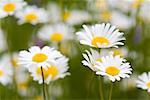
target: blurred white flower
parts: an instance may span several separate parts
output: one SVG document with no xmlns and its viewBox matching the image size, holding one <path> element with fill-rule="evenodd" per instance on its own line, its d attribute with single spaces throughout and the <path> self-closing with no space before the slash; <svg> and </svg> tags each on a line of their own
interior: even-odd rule
<svg viewBox="0 0 150 100">
<path fill-rule="evenodd" d="M 38 37 L 42 39 L 43 40 L 49 41 L 52 42 L 61 42 L 65 40 L 68 40 L 73 39 L 73 30 L 74 32 L 73 28 L 67 25 L 62 23 L 57 23 L 59 24 L 50 25 L 46 25 L 40 29 L 38 33 Z"/>
<path fill-rule="evenodd" d="M 137 87 L 143 89 L 144 90 L 148 90 L 146 91 L 150 92 L 150 72 L 146 73 L 145 71 L 143 74 L 139 75 L 137 81 L 136 80 L 137 86 Z"/>
<path fill-rule="evenodd" d="M 6 85 L 12 83 L 13 69 L 12 71 L 12 67 L 10 61 L 9 63 L 10 59 L 8 59 L 7 55 L 3 55 L 0 60 L 0 83 L 4 85 Z"/>
<path fill-rule="evenodd" d="M 121 56 L 115 56 L 115 57 L 111 55 L 110 56 L 106 56 L 101 58 L 101 62 L 97 62 L 97 65 L 95 67 L 100 71 L 96 71 L 96 74 L 99 75 L 106 76 L 113 82 L 115 82 L 115 80 L 120 81 L 122 77 L 123 78 L 127 78 L 131 77 L 128 75 L 131 74 L 132 69 L 129 63 L 124 61 L 126 61 L 126 60 L 122 58 L 119 57 Z"/>
<path fill-rule="evenodd" d="M 16 11 L 21 10 L 26 4 L 27 3 L 23 0 L 1 0 L 0 3 L 0 18 L 7 17 L 9 15 L 14 15 L 12 14 L 16 13 Z"/>
<path fill-rule="evenodd" d="M 131 28 L 134 24 L 134 20 L 126 15 L 118 11 L 113 11 L 112 13 L 111 11 L 110 23 L 116 26 L 120 29 L 127 29 Z"/>
<path fill-rule="evenodd" d="M 0 52 L 1 52 L 7 49 L 6 40 L 6 38 L 5 38 L 3 30 L 0 28 L 0 41 L 1 39 L 0 46 Z"/>
<path fill-rule="evenodd" d="M 124 33 L 118 31 L 120 30 L 115 28 L 117 27 L 113 26 L 111 26 L 108 22 L 107 24 L 103 23 L 101 24 L 97 24 L 89 27 L 89 28 L 85 25 L 83 25 L 84 30 L 81 31 L 76 33 L 79 39 L 81 44 L 88 45 L 92 47 L 102 48 L 119 47 L 116 45 L 123 45 L 125 44 L 120 41 L 125 40 L 124 36 L 123 38 Z"/>
<path fill-rule="evenodd" d="M 86 51 L 87 52 L 82 54 L 85 60 L 82 61 L 83 65 L 86 66 L 87 66 L 94 71 L 97 71 L 97 68 L 94 66 L 98 63 L 96 62 L 101 62 L 101 58 L 104 56 L 108 55 L 109 54 L 103 51 L 105 50 L 101 50 L 100 54 L 98 51 L 97 51 L 93 49 L 90 49 L 90 51 L 86 50 Z"/>
<path fill-rule="evenodd" d="M 89 13 L 85 11 L 79 10 L 73 10 L 71 11 L 64 11 L 62 14 L 62 20 L 68 24 L 72 25 L 76 25 L 81 24 L 85 22 L 87 22 L 91 20 L 91 17 Z"/>
<path fill-rule="evenodd" d="M 128 52 L 127 48 L 123 47 L 119 48 L 114 48 L 110 50 L 110 54 L 114 56 L 127 57 L 128 56 Z"/>
<path fill-rule="evenodd" d="M 34 25 L 38 24 L 39 23 L 46 23 L 48 20 L 48 15 L 46 11 L 47 10 L 45 10 L 42 8 L 38 8 L 35 6 L 28 6 L 22 10 L 18 11 L 15 15 L 18 19 L 19 18 L 18 24 L 29 23 L 33 24 Z"/>
<path fill-rule="evenodd" d="M 18 63 L 22 66 L 24 66 L 28 68 L 29 70 L 33 67 L 37 67 L 41 68 L 39 67 L 48 68 L 51 64 L 51 63 L 56 61 L 54 60 L 62 56 L 62 54 L 58 51 L 53 48 L 46 46 L 41 49 L 37 46 L 34 46 L 30 48 L 29 49 L 28 51 L 22 50 L 24 51 L 20 51 L 19 56 L 19 61 Z"/>
<path fill-rule="evenodd" d="M 52 81 L 56 80 L 60 78 L 64 78 L 66 75 L 70 75 L 71 74 L 67 72 L 68 68 L 69 68 L 68 65 L 68 58 L 67 58 L 64 56 L 61 57 L 55 60 L 55 62 L 51 64 L 48 68 L 49 69 L 42 68 L 42 69 L 39 67 L 34 67 L 30 70 L 31 74 L 31 76 L 32 76 L 34 80 L 39 82 L 39 84 L 42 84 L 43 80 L 42 79 L 42 71 L 40 70 L 43 70 L 44 79 L 44 83 L 48 84 Z"/>
<path fill-rule="evenodd" d="M 150 12 L 150 2 L 148 1 L 143 3 L 141 9 L 140 7 L 140 12 L 139 13 L 141 18 L 146 22 L 150 22 L 150 13 L 147 12 Z"/>
</svg>

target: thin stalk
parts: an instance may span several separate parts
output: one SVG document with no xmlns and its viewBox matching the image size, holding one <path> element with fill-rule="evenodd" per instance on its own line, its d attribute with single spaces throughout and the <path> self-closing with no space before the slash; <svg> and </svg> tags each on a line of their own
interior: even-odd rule
<svg viewBox="0 0 150 100">
<path fill-rule="evenodd" d="M 99 90 L 100 96 L 100 100 L 104 100 L 103 91 L 103 81 L 102 77 L 100 77 L 99 84 Z"/>
<path fill-rule="evenodd" d="M 109 100 L 112 100 L 112 93 L 113 87 L 113 83 L 111 83 L 109 95 Z"/>
<path fill-rule="evenodd" d="M 45 90 L 44 77 L 43 68 L 41 67 L 42 76 L 43 84 L 42 82 L 43 88 L 43 99 L 46 100 L 46 95 Z"/>
</svg>

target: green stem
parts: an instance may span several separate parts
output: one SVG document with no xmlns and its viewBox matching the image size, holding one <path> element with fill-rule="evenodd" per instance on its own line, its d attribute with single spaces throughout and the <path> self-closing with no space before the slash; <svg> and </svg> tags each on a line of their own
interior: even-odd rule
<svg viewBox="0 0 150 100">
<path fill-rule="evenodd" d="M 112 100 L 112 93 L 113 87 L 113 83 L 111 83 L 109 95 L 109 100 Z"/>
<path fill-rule="evenodd" d="M 41 67 L 42 76 L 43 84 L 43 99 L 46 100 L 46 95 L 45 90 L 44 77 L 43 68 Z"/>
<path fill-rule="evenodd" d="M 99 90 L 100 96 L 100 100 L 104 100 L 103 91 L 103 81 L 102 77 L 100 77 L 99 84 Z"/>
</svg>

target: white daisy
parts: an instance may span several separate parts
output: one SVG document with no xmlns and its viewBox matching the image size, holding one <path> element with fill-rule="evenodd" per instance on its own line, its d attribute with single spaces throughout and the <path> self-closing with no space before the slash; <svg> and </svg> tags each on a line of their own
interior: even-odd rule
<svg viewBox="0 0 150 100">
<path fill-rule="evenodd" d="M 73 38 L 73 33 L 72 35 L 73 31 L 73 28 L 69 26 L 62 23 L 57 23 L 59 24 L 50 25 L 46 25 L 40 29 L 38 33 L 38 37 L 42 39 L 43 40 L 45 40 L 53 42 L 60 42 L 64 40 L 68 40 Z"/>
<path fill-rule="evenodd" d="M 128 75 L 131 74 L 132 69 L 129 63 L 124 61 L 126 61 L 126 60 L 122 58 L 119 57 L 121 56 L 117 56 L 113 57 L 111 54 L 110 56 L 102 57 L 101 60 L 102 60 L 101 62 L 97 62 L 97 65 L 95 67 L 100 70 L 96 72 L 96 74 L 104 76 L 106 76 L 113 82 L 115 82 L 115 80 L 120 81 L 121 78 L 127 78 L 131 77 Z"/>
<path fill-rule="evenodd" d="M 46 68 L 50 66 L 50 63 L 56 61 L 54 60 L 62 56 L 60 53 L 61 52 L 59 52 L 53 48 L 51 48 L 47 46 L 46 46 L 41 49 L 37 46 L 34 46 L 30 48 L 29 49 L 28 51 L 22 50 L 24 51 L 20 51 L 19 56 L 19 62 L 18 62 L 19 64 L 24 66 L 30 69 L 30 68 L 34 67 L 33 66 L 41 68 L 39 67 L 43 66 L 41 67 Z"/>
<path fill-rule="evenodd" d="M 3 58 L 0 59 L 0 83 L 4 85 L 6 85 L 12 83 L 12 81 L 13 71 L 10 63 L 9 62 L 9 61 L 5 55 L 1 57 Z"/>
<path fill-rule="evenodd" d="M 19 18 L 19 19 L 18 23 L 21 24 L 26 23 L 30 23 L 34 25 L 38 24 L 39 23 L 44 23 L 48 21 L 48 15 L 46 11 L 42 8 L 38 8 L 35 6 L 27 6 L 26 8 L 22 10 L 17 12 L 15 16 L 18 18 Z"/>
<path fill-rule="evenodd" d="M 67 71 L 69 67 L 68 66 L 68 58 L 67 58 L 63 56 L 61 57 L 57 59 L 56 58 L 56 62 L 51 64 L 48 68 L 49 69 L 42 68 L 43 70 L 44 78 L 44 82 L 47 84 L 49 84 L 49 82 L 56 80 L 59 78 L 63 78 L 67 75 L 70 75 Z M 40 67 L 34 67 L 29 71 L 31 72 L 31 76 L 32 76 L 34 80 L 39 82 L 39 84 L 42 84 L 43 80 L 42 79 L 42 72 Z"/>
<path fill-rule="evenodd" d="M 114 11 L 111 13 L 110 22 L 111 23 L 116 26 L 120 29 L 125 29 L 123 30 L 131 28 L 135 23 L 133 19 L 126 15 L 118 11 Z M 119 20 L 118 21 L 118 19 L 119 19 Z"/>
<path fill-rule="evenodd" d="M 138 76 L 138 78 L 136 82 L 137 83 L 137 87 L 148 91 L 149 93 L 150 91 L 150 72 L 146 73 L 145 71 L 142 75 Z"/>
<path fill-rule="evenodd" d="M 117 27 L 113 26 L 111 26 L 108 22 L 107 24 L 103 23 L 104 24 L 97 24 L 88 28 L 86 25 L 83 25 L 84 30 L 81 31 L 76 33 L 79 39 L 81 44 L 88 45 L 93 47 L 102 48 L 119 47 L 116 45 L 123 45 L 125 44 L 119 41 L 125 40 L 124 36 L 123 38 L 124 33 L 118 31 L 120 30 L 115 28 Z"/>
<path fill-rule="evenodd" d="M 23 1 L 25 0 L 1 0 L 0 3 L 0 18 L 1 18 L 5 17 L 9 15 L 13 15 L 16 11 L 21 10 L 26 4 L 27 3 Z"/>
<path fill-rule="evenodd" d="M 93 49 L 90 49 L 90 51 L 86 50 L 86 51 L 87 52 L 82 54 L 85 60 L 82 61 L 83 65 L 87 66 L 94 71 L 97 71 L 97 68 L 94 66 L 98 63 L 95 62 L 98 62 L 96 61 L 101 62 L 101 59 L 102 57 L 107 55 L 107 53 L 105 52 L 103 52 L 104 50 L 100 52 L 100 53 L 97 51 Z"/>
</svg>

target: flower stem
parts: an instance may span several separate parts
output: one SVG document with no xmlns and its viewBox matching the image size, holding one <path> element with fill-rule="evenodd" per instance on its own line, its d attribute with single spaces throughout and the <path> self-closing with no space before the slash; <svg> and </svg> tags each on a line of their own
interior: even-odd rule
<svg viewBox="0 0 150 100">
<path fill-rule="evenodd" d="M 113 99 L 112 98 L 112 93 L 113 87 L 113 83 L 111 83 L 109 95 L 109 100 Z"/>
<path fill-rule="evenodd" d="M 102 77 L 100 77 L 99 84 L 99 90 L 100 96 L 100 100 L 104 100 L 103 93 L 103 83 L 102 85 L 103 81 Z"/>
<path fill-rule="evenodd" d="M 45 90 L 44 77 L 43 68 L 41 67 L 42 76 L 43 84 L 42 82 L 43 86 L 43 99 L 46 100 L 46 95 Z"/>
</svg>

